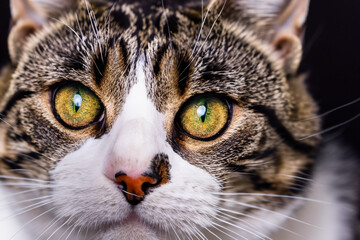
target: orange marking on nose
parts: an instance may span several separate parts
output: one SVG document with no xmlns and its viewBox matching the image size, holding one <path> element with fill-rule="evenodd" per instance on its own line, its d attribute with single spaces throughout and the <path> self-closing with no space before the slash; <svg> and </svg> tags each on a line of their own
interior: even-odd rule
<svg viewBox="0 0 360 240">
<path fill-rule="evenodd" d="M 156 185 L 158 181 L 154 178 L 147 176 L 141 176 L 137 178 L 133 178 L 126 175 L 121 175 L 116 177 L 117 182 L 124 187 L 123 188 L 126 197 L 128 201 L 140 200 L 139 199 L 139 198 L 144 197 L 146 193 L 144 192 L 149 186 Z M 144 187 L 144 184 L 146 184 L 146 187 Z"/>
</svg>

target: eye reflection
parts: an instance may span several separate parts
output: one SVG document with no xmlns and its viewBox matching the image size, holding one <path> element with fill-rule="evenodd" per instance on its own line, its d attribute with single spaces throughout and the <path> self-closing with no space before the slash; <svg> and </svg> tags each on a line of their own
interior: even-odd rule
<svg viewBox="0 0 360 240">
<path fill-rule="evenodd" d="M 197 114 L 201 119 L 203 123 L 205 121 L 205 117 L 206 115 L 207 109 L 205 105 L 200 105 L 202 106 L 198 107 L 197 112 Z"/>
<path fill-rule="evenodd" d="M 82 102 L 82 98 L 79 92 L 75 94 L 73 99 L 74 107 L 74 111 L 77 112 L 78 112 L 78 111 L 81 106 Z"/>
</svg>

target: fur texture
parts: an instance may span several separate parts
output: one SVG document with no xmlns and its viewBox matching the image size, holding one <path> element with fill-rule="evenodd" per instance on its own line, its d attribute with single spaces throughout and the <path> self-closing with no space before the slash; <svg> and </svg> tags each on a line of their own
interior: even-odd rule
<svg viewBox="0 0 360 240">
<path fill-rule="evenodd" d="M 307 1 L 271 1 L 262 7 L 247 1 L 211 1 L 205 4 L 200 1 L 169 2 L 153 1 L 68 1 L 59 12 L 57 1 L 51 4 L 37 2 L 27 5 L 32 11 L 46 17 L 46 25 L 30 18 L 31 25 L 25 25 L 17 20 L 9 38 L 13 64 L 2 75 L 0 91 L 6 93 L 0 96 L 0 173 L 14 192 L 23 191 L 32 186 L 36 191 L 15 195 L 18 206 L 28 207 L 27 199 L 34 199 L 34 208 L 19 215 L 29 228 L 29 239 L 41 238 L 68 239 L 226 239 L 269 239 L 270 233 L 285 230 L 281 225 L 286 219 L 300 225 L 310 225 L 291 216 L 303 202 L 309 201 L 307 194 L 311 180 L 301 181 L 311 176 L 319 141 L 318 137 L 301 139 L 319 131 L 319 120 L 314 118 L 316 107 L 305 88 L 302 77 L 296 74 L 301 55 L 301 24 L 306 15 Z M 202 141 L 184 132 L 179 124 L 179 111 L 196 96 L 210 96 L 221 99 L 227 103 L 230 112 L 225 130 L 209 140 Z M 99 99 L 104 107 L 101 117 L 92 124 L 81 128 L 72 128 L 61 123 L 54 101 L 58 89 L 76 83 L 90 89 Z M 154 174 L 154 168 L 166 173 L 166 180 L 145 190 L 140 203 L 133 205 L 126 201 L 125 184 L 117 181 L 118 173 L 134 178 Z M 20 38 L 25 44 L 12 44 Z"/>
</svg>

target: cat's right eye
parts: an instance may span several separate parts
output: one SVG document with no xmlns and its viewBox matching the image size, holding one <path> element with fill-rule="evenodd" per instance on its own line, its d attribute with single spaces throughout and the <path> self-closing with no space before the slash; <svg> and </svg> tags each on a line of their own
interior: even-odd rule
<svg viewBox="0 0 360 240">
<path fill-rule="evenodd" d="M 228 102 L 224 99 L 220 97 L 217 97 L 202 95 L 196 97 L 189 100 L 180 110 L 176 119 L 177 123 L 180 128 L 184 132 L 189 136 L 195 139 L 205 141 L 213 140 L 213 139 L 222 134 L 228 125 L 231 115 L 231 108 Z"/>
<path fill-rule="evenodd" d="M 60 87 L 56 89 L 53 95 L 52 105 L 54 114 L 58 121 L 66 127 L 73 129 L 82 129 L 92 124 L 98 122 L 102 115 L 103 115 L 104 109 L 103 105 L 100 100 L 90 89 L 86 87 L 81 84 L 69 84 Z"/>
</svg>

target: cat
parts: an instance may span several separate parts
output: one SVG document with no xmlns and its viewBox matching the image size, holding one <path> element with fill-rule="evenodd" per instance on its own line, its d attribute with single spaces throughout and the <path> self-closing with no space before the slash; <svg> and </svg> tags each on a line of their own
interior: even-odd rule
<svg viewBox="0 0 360 240">
<path fill-rule="evenodd" d="M 349 195 L 343 185 L 355 184 L 351 176 L 339 182 L 334 180 L 335 173 L 356 169 L 351 157 L 339 162 L 343 155 L 336 145 L 321 147 L 320 126 L 316 105 L 307 91 L 303 76 L 297 73 L 301 57 L 303 32 L 309 2 L 292 0 L 131 1 L 127 0 L 73 0 L 59 1 L 11 0 L 12 26 L 9 36 L 10 64 L 2 70 L 0 81 L 0 168 L 2 209 L 0 223 L 2 239 L 107 239 L 306 239 L 351 240 L 353 228 L 349 221 L 355 220 L 354 199 L 341 200 Z"/>
</svg>

